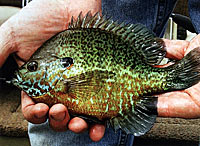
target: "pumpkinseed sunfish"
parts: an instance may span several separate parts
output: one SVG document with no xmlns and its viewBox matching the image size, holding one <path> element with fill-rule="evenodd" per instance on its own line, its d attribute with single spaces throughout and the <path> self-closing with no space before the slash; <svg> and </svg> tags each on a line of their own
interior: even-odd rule
<svg viewBox="0 0 200 146">
<path fill-rule="evenodd" d="M 182 60 L 178 61 L 172 65 L 164 68 L 157 68 L 153 65 L 158 65 L 166 56 L 165 46 L 162 40 L 156 37 L 153 33 L 143 26 L 139 24 L 120 24 L 99 14 L 99 13 L 92 16 L 89 12 L 86 16 L 79 15 L 77 19 L 72 18 L 71 22 L 68 29 L 59 33 L 51 38 L 42 45 L 25 64 L 16 71 L 15 76 L 12 81 L 13 84 L 23 90 L 37 102 L 42 102 L 52 106 L 53 104 L 60 103 L 66 105 L 71 115 L 78 115 L 99 121 L 109 121 L 110 125 L 116 130 L 121 129 L 128 134 L 133 134 L 137 136 L 145 134 L 153 125 L 157 116 L 157 98 L 151 95 L 169 91 L 180 90 L 190 87 L 200 81 L 200 48 L 195 49 L 185 56 Z"/>
</svg>

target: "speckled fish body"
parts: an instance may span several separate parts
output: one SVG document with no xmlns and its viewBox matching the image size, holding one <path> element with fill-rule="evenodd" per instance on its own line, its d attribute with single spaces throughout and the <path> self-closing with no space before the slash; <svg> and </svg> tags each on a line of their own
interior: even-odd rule
<svg viewBox="0 0 200 146">
<path fill-rule="evenodd" d="M 195 49 L 180 61 L 166 68 L 156 68 L 152 65 L 158 65 L 165 57 L 166 53 L 163 42 L 144 27 L 140 25 L 120 25 L 97 14 L 92 16 L 88 13 L 85 17 L 79 16 L 75 22 L 73 18 L 68 30 L 66 30 L 54 36 L 41 46 L 26 64 L 20 68 L 17 73 L 17 78 L 13 80 L 13 84 L 19 87 L 23 90 L 37 102 L 42 102 L 46 103 L 50 106 L 57 103 L 63 103 L 68 109 L 71 114 L 80 115 L 87 117 L 95 118 L 100 121 L 109 120 L 115 130 L 121 128 L 127 133 L 131 133 L 135 135 L 141 135 L 147 132 L 152 126 L 156 118 L 156 106 L 157 98 L 148 95 L 163 92 L 188 88 L 199 81 L 199 70 L 194 66 L 199 66 L 199 50 Z M 187 75 L 193 76 L 189 79 Z"/>
</svg>

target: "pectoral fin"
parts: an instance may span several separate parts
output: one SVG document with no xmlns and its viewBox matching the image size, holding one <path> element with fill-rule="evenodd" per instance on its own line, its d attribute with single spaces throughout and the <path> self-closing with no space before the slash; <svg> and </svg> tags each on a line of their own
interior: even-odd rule
<svg viewBox="0 0 200 146">
<path fill-rule="evenodd" d="M 108 79 L 113 77 L 115 75 L 111 72 L 105 71 L 99 71 L 93 70 L 95 71 L 86 72 L 75 76 L 64 80 L 64 83 L 66 87 L 66 92 L 70 95 L 75 97 L 73 98 L 78 98 L 87 99 L 94 95 L 97 95 L 98 93 L 102 88 L 104 84 Z"/>
</svg>

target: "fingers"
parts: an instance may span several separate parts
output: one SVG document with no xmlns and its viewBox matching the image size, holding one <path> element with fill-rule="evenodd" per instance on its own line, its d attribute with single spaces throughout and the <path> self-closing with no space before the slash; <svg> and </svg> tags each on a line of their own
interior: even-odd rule
<svg viewBox="0 0 200 146">
<path fill-rule="evenodd" d="M 69 130 L 70 130 L 76 133 L 80 133 L 84 131 L 88 128 L 88 124 L 82 119 L 78 117 L 73 118 L 71 121 L 70 121 L 68 126 Z M 105 126 L 100 124 L 93 124 L 95 125 L 91 125 L 89 129 L 89 133 L 91 140 L 96 141 L 94 142 L 101 140 L 103 138 L 105 131 Z"/>
<path fill-rule="evenodd" d="M 47 119 L 48 111 L 49 113 L 49 122 L 52 129 L 56 131 L 63 131 L 67 130 L 66 126 L 70 118 L 66 107 L 65 106 L 61 104 L 57 104 L 51 107 L 49 111 L 49 107 L 46 104 L 42 103 L 35 104 L 33 100 L 24 92 L 22 90 L 22 95 L 21 93 L 22 101 L 21 99 L 22 105 L 22 112 L 26 120 L 34 124 L 39 124 L 44 123 Z"/>
<path fill-rule="evenodd" d="M 89 131 L 89 133 L 91 140 L 95 141 L 95 142 L 99 141 L 103 138 L 105 131 L 105 126 L 100 124 L 94 124 L 96 125 L 92 125 Z"/>
<path fill-rule="evenodd" d="M 61 132 L 61 131 L 65 131 L 67 130 L 67 126 L 66 126 L 69 121 L 70 117 L 67 109 L 63 104 L 56 104 L 52 106 L 49 111 L 49 123 L 51 127 L 53 130 Z"/>
<path fill-rule="evenodd" d="M 26 120 L 30 122 L 35 124 L 39 124 L 45 122 L 47 118 L 47 116 L 46 116 L 48 112 L 49 108 L 46 104 L 41 103 L 35 104 L 33 100 L 24 92 L 22 90 L 21 96 L 22 112 Z"/>
<path fill-rule="evenodd" d="M 49 108 L 46 104 L 42 103 L 35 104 L 33 100 L 24 92 L 22 91 L 21 95 L 22 99 L 21 98 L 22 106 L 22 112 L 25 118 L 25 119 L 34 124 L 40 124 L 46 121 L 47 119 L 47 114 L 49 111 L 49 122 L 50 126 L 53 130 L 61 132 L 62 131 L 66 131 L 67 129 L 67 123 L 68 125 L 69 130 L 70 130 L 76 133 L 80 133 L 83 132 L 88 129 L 89 126 L 88 125 L 84 120 L 78 117 L 76 117 L 70 120 L 70 117 L 67 109 L 64 105 L 60 104 L 57 104 L 53 105 L 49 110 Z M 98 141 L 104 136 L 105 130 L 105 126 L 103 125 L 97 124 L 90 126 L 89 132 L 90 138 L 94 141 Z"/>
<path fill-rule="evenodd" d="M 199 47 L 200 47 L 200 35 L 198 35 L 191 40 L 189 45 L 188 48 L 185 53 L 187 54 L 188 53 L 193 49 Z"/>
<path fill-rule="evenodd" d="M 195 48 L 198 47 L 200 47 L 200 35 L 197 35 L 197 36 L 193 38 L 189 43 L 189 41 L 181 40 L 173 40 L 163 39 L 164 42 L 166 47 L 167 53 L 167 55 L 165 55 L 169 58 L 178 59 L 182 59 L 184 56 L 185 55 Z"/>
<path fill-rule="evenodd" d="M 163 39 L 164 42 L 166 47 L 167 52 L 166 57 L 174 59 L 182 59 L 184 57 L 185 53 L 185 52 L 187 49 L 190 43 L 188 41 L 182 40 L 173 40 Z"/>
<path fill-rule="evenodd" d="M 86 131 L 84 130 L 88 129 L 88 124 L 82 119 L 78 117 L 74 117 L 76 118 L 71 119 L 68 125 L 69 130 L 70 130 L 76 133 L 80 133 Z"/>
</svg>

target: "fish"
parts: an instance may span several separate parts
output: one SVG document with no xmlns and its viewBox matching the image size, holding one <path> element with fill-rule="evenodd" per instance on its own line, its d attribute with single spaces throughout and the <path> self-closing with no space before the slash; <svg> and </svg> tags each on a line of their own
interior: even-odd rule
<svg viewBox="0 0 200 146">
<path fill-rule="evenodd" d="M 141 24 L 131 24 L 119 23 L 98 13 L 92 15 L 89 11 L 86 15 L 80 14 L 76 19 L 72 16 L 68 29 L 58 33 L 45 42 L 32 56 L 26 63 L 17 70 L 11 82 L 16 86 L 26 92 L 36 103 L 41 102 L 51 106 L 58 103 L 62 103 L 68 108 L 70 115 L 76 115 L 97 122 L 108 122 L 115 131 L 122 129 L 125 133 L 137 136 L 143 135 L 151 129 L 155 122 L 157 117 L 157 105 L 158 97 L 154 95 L 166 92 L 186 89 L 198 83 L 200 79 L 200 48 L 196 48 L 189 53 L 182 59 L 174 62 L 173 64 L 163 68 L 156 67 L 166 58 L 166 46 L 161 38 L 156 37 L 154 33 Z"/>
</svg>

